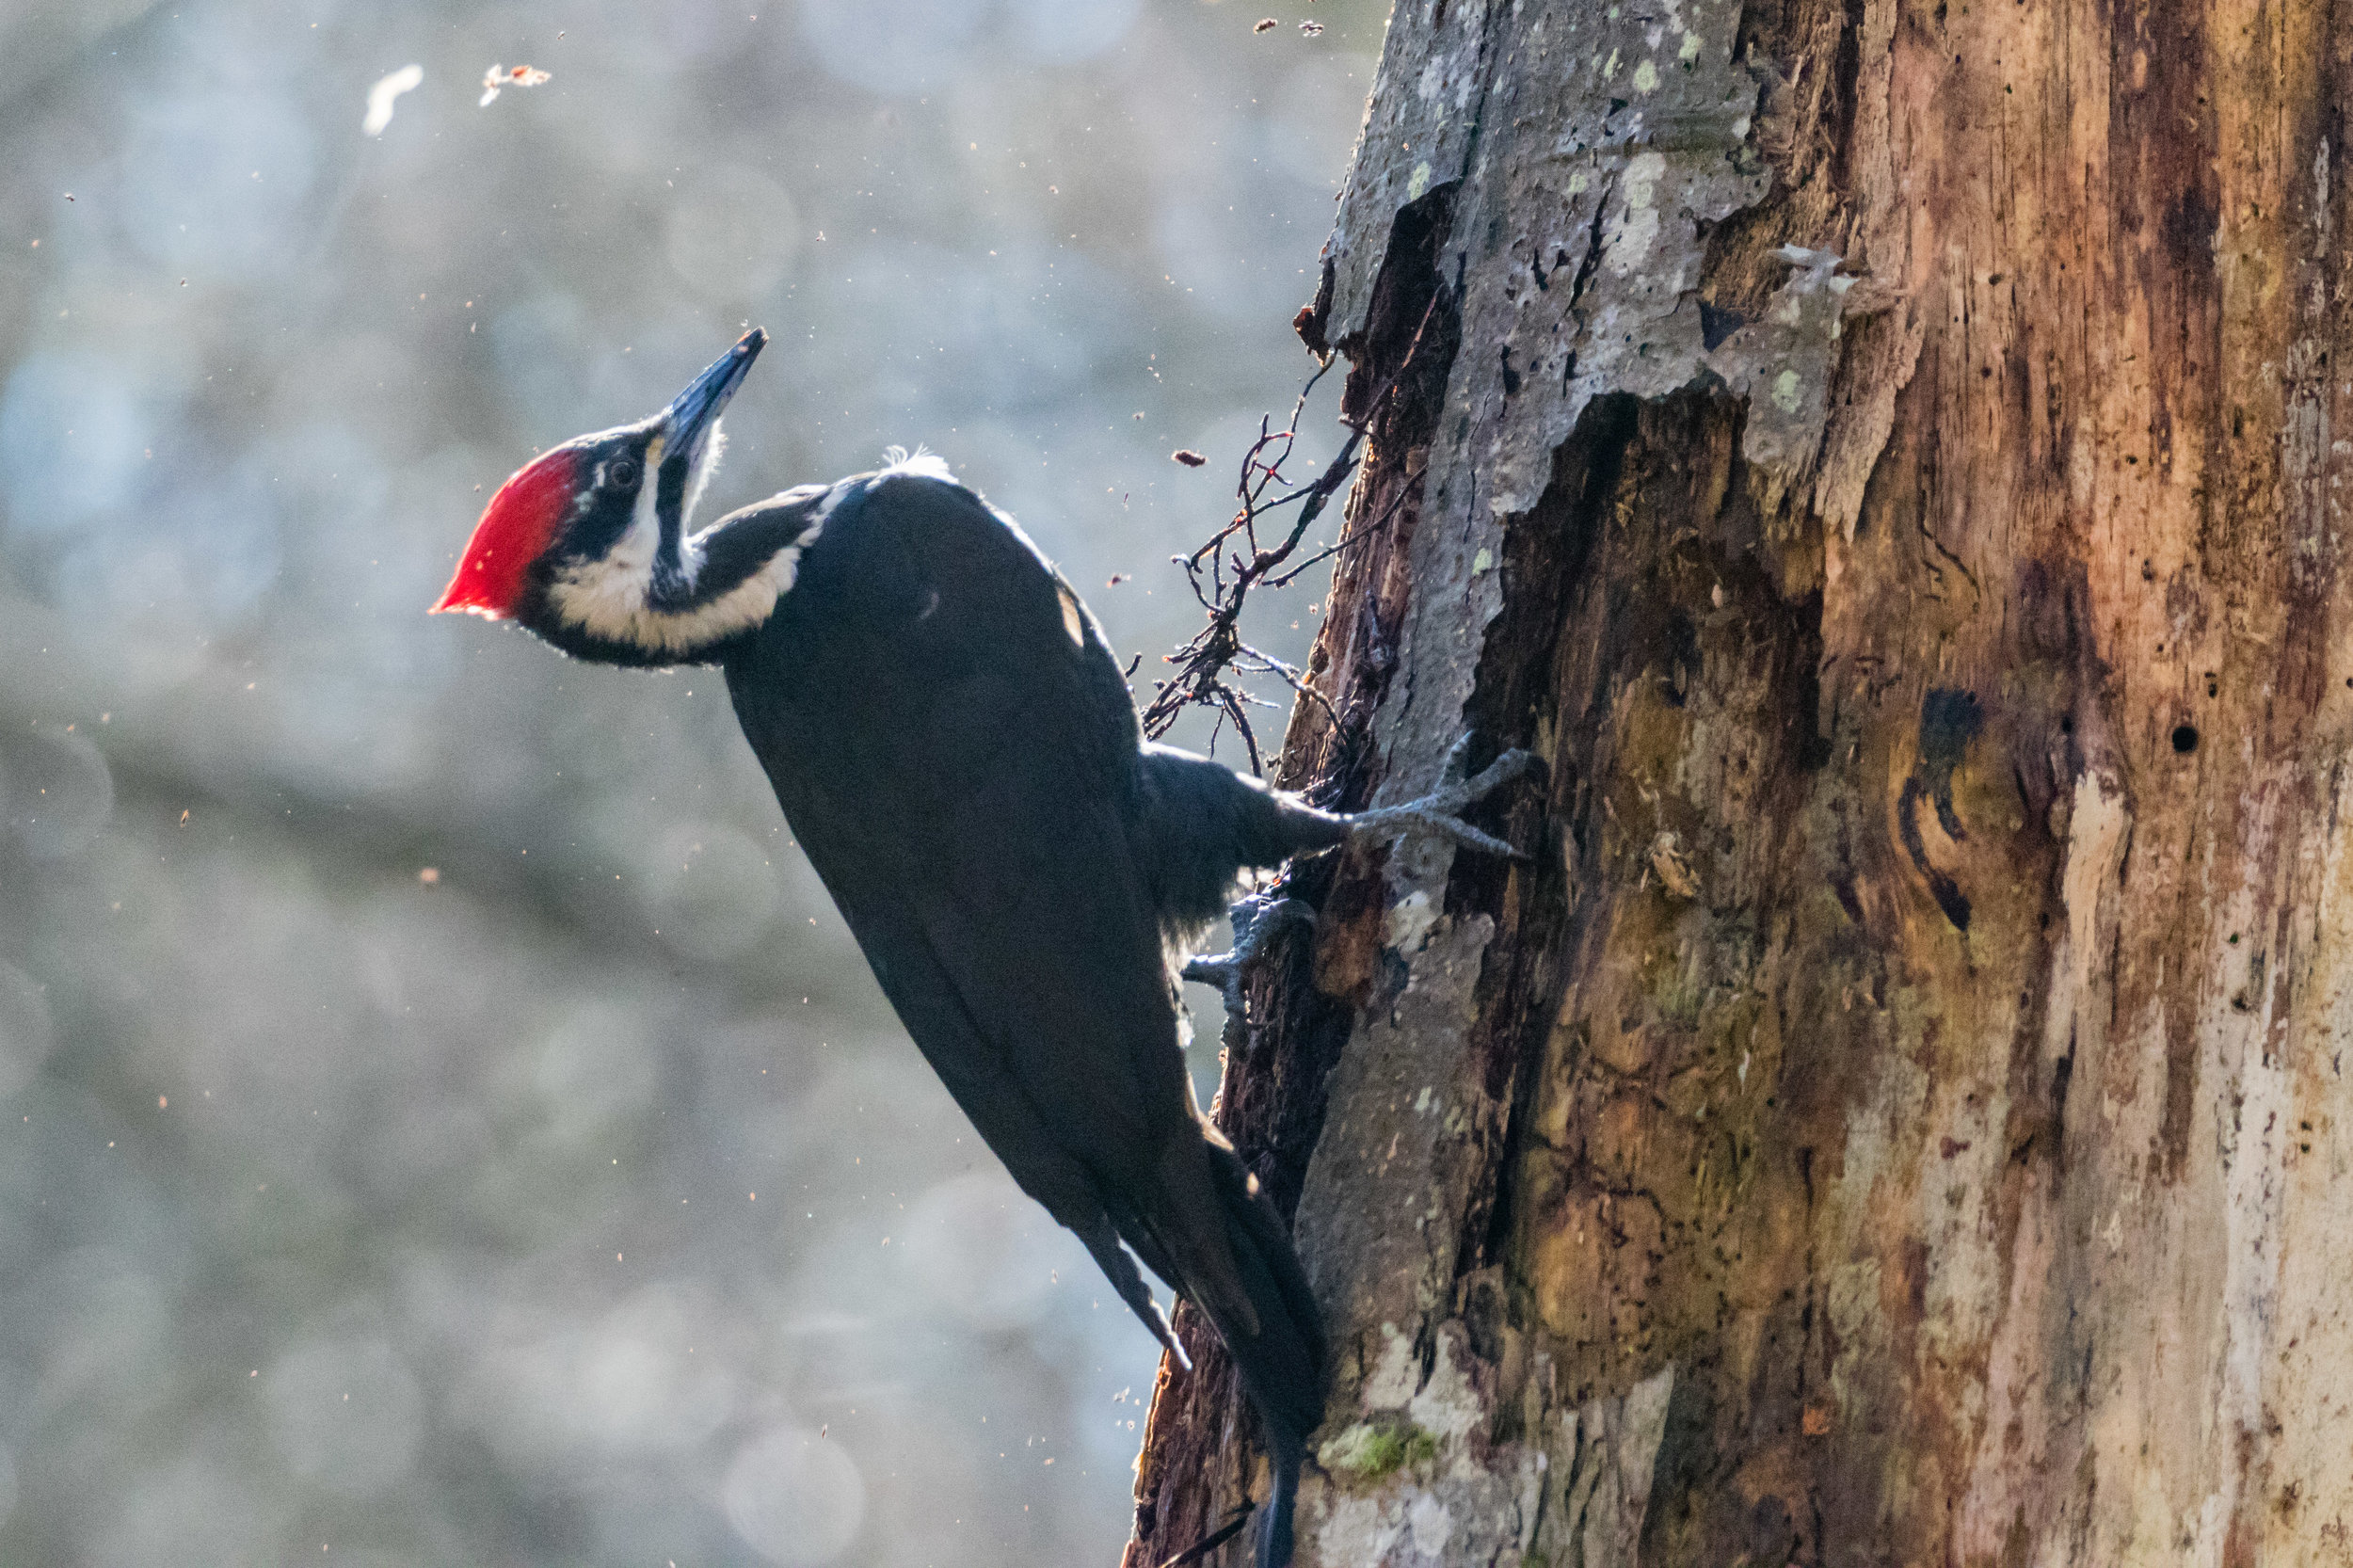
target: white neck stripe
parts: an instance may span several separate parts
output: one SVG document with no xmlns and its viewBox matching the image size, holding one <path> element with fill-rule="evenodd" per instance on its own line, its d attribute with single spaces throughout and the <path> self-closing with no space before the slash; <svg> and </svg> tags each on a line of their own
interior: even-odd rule
<svg viewBox="0 0 2353 1568">
<path fill-rule="evenodd" d="M 833 508 L 852 491 L 851 481 L 836 482 L 812 510 L 808 525 L 760 569 L 709 601 L 682 611 L 657 610 L 648 606 L 654 559 L 660 539 L 660 521 L 655 506 L 654 453 L 648 453 L 647 476 L 626 534 L 601 559 L 565 566 L 551 584 L 550 600 L 556 620 L 605 641 L 621 644 L 659 657 L 684 657 L 764 623 L 795 583 L 800 554 L 816 540 Z M 885 454 L 886 467 L 861 483 L 872 486 L 890 477 L 912 476 L 956 483 L 942 457 L 919 448 L 912 456 L 896 446 Z M 705 535 L 682 540 L 680 562 L 684 583 L 691 592 L 706 561 Z M 690 512 L 715 458 L 716 434 L 712 447 L 691 477 L 684 508 Z"/>
<path fill-rule="evenodd" d="M 601 559 L 565 567 L 551 585 L 550 599 L 557 619 L 600 638 L 662 656 L 684 656 L 765 623 L 795 581 L 801 552 L 816 540 L 830 511 L 846 491 L 837 485 L 813 511 L 809 524 L 764 566 L 710 601 L 680 611 L 657 610 L 648 606 L 653 548 L 634 549 L 641 527 L 635 521 L 620 545 Z M 681 566 L 689 587 L 697 580 L 706 556 L 703 536 L 696 536 L 681 544 Z"/>
</svg>

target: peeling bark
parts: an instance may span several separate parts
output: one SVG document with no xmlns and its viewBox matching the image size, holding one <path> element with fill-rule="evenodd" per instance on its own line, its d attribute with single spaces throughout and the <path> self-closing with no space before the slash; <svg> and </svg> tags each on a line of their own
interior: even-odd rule
<svg viewBox="0 0 2353 1568">
<path fill-rule="evenodd" d="M 1403 0 L 1304 336 L 1348 354 L 1356 407 L 1404 367 L 1375 429 L 1312 668 L 1327 700 L 1294 712 L 1280 780 L 1344 805 L 1418 793 L 1465 729 L 1549 763 L 1490 824 L 1537 853 L 1506 868 L 1420 840 L 1353 850 L 1297 872 L 1321 920 L 1255 980 L 1248 1046 L 1229 1061 L 1220 1114 L 1295 1224 L 1341 1363 L 1300 1507 L 1303 1564 L 2353 1562 L 2352 1176 L 2343 1043 L 2353 1027 L 2353 674 L 2342 570 L 2345 202 L 2333 200 L 2353 22 L 2317 4 L 1971 5 L 1866 0 Z M 1141 1468 L 1133 1565 L 1156 1563 L 1216 1526 L 1258 1480 L 1231 1374 L 1201 1339 L 1200 1372 L 1161 1384 Z"/>
</svg>

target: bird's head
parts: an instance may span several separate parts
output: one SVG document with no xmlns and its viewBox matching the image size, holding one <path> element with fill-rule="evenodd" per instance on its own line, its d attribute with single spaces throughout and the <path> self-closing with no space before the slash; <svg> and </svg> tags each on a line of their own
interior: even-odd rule
<svg viewBox="0 0 2353 1568">
<path fill-rule="evenodd" d="M 688 520 L 721 452 L 720 415 L 767 339 L 754 328 L 662 411 L 637 423 L 571 440 L 539 456 L 506 480 L 488 504 L 434 613 L 459 612 L 518 621 L 564 647 L 603 639 L 635 647 L 641 654 L 685 653 L 679 619 L 696 611 L 700 553 L 686 533 Z"/>
</svg>

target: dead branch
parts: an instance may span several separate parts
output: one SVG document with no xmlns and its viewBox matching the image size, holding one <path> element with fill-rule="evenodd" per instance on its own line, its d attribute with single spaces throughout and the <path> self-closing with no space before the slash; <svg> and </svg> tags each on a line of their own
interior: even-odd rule
<svg viewBox="0 0 2353 1568">
<path fill-rule="evenodd" d="M 1296 445 L 1298 427 L 1308 397 L 1335 361 L 1328 353 L 1303 387 L 1284 428 L 1274 429 L 1270 416 L 1262 418 L 1259 434 L 1243 456 L 1237 482 L 1238 511 L 1192 554 L 1174 557 L 1209 617 L 1201 632 L 1162 661 L 1178 667 L 1173 679 L 1154 682 L 1158 690 L 1142 716 L 1144 732 L 1155 741 L 1167 733 L 1187 707 L 1205 707 L 1219 715 L 1218 733 L 1229 720 L 1243 740 L 1254 773 L 1263 771 L 1260 748 L 1243 708 L 1273 706 L 1228 679 L 1236 675 L 1276 675 L 1300 695 L 1325 701 L 1301 672 L 1243 642 L 1238 626 L 1253 587 L 1286 587 L 1305 570 L 1379 531 L 1362 521 L 1336 544 L 1295 561 L 1302 542 L 1334 495 L 1344 488 L 1355 472 L 1368 435 L 1417 353 L 1438 301 L 1433 297 L 1402 360 L 1354 421 L 1343 421 L 1350 435 L 1340 451 L 1314 480 L 1293 487 L 1282 472 Z M 1273 515 L 1289 505 L 1298 507 L 1287 527 L 1276 527 Z"/>
</svg>

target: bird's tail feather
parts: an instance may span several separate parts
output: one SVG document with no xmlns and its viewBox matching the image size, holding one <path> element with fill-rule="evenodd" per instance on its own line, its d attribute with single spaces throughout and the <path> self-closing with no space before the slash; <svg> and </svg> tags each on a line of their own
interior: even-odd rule
<svg viewBox="0 0 2353 1568">
<path fill-rule="evenodd" d="M 1151 1332 L 1181 1369 L 1192 1370 L 1191 1359 L 1174 1332 L 1168 1319 L 1139 1272 L 1135 1259 L 1125 1248 L 1108 1215 L 1098 1214 L 1088 1224 L 1071 1225 L 1126 1304 Z"/>
<path fill-rule="evenodd" d="M 1277 1443 L 1270 1424 L 1272 1493 L 1261 1513 L 1257 1529 L 1256 1555 L 1259 1568 L 1286 1568 L 1293 1554 L 1293 1519 L 1296 1493 L 1303 1460 L 1302 1440 L 1294 1436 L 1286 1443 Z"/>
<path fill-rule="evenodd" d="M 1327 1350 L 1321 1316 L 1286 1226 L 1236 1154 L 1220 1140 L 1209 1143 L 1209 1165 L 1244 1290 L 1258 1320 L 1257 1334 L 1243 1334 L 1241 1324 L 1227 1322 L 1213 1303 L 1205 1303 L 1266 1422 L 1272 1445 L 1279 1429 L 1294 1449 L 1322 1419 Z"/>
<path fill-rule="evenodd" d="M 1231 1147 L 1214 1136 L 1207 1139 L 1209 1170 L 1240 1281 L 1257 1329 L 1253 1333 L 1245 1318 L 1209 1291 L 1186 1290 L 1216 1326 L 1259 1414 L 1272 1470 L 1272 1493 L 1261 1508 L 1256 1534 L 1257 1568 L 1285 1568 L 1292 1555 L 1292 1514 L 1306 1437 L 1323 1419 L 1327 1349 L 1322 1319 L 1286 1226 Z"/>
</svg>

